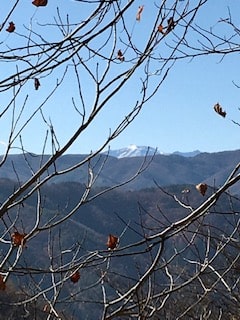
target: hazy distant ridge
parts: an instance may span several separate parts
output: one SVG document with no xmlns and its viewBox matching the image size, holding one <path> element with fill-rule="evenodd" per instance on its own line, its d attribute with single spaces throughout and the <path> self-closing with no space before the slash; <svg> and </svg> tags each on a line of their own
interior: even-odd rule
<svg viewBox="0 0 240 320">
<path fill-rule="evenodd" d="M 146 159 L 142 156 L 139 147 L 138 150 L 132 150 L 132 156 L 122 157 L 123 153 L 119 153 L 119 158 L 102 154 L 91 160 L 91 164 L 94 173 L 98 174 L 100 167 L 101 172 L 94 186 L 100 187 L 116 185 L 125 181 L 134 175 L 145 161 L 150 161 L 149 165 L 144 172 L 137 176 L 137 178 L 124 187 L 133 190 L 156 187 L 154 181 L 163 186 L 181 184 L 196 184 L 204 181 L 210 185 L 220 186 L 232 171 L 235 165 L 239 164 L 240 154 L 240 150 L 214 153 L 200 153 L 194 156 L 188 157 L 177 154 L 164 155 L 160 154 L 156 154 L 153 158 L 149 157 Z M 49 156 L 44 156 L 27 154 L 23 155 L 9 155 L 9 156 L 0 171 L 0 179 L 7 178 L 13 180 L 27 181 L 32 175 L 31 169 L 36 172 L 41 164 L 46 162 Z M 78 182 L 86 185 L 88 179 L 88 163 L 75 170 L 63 175 L 58 175 L 49 183 L 62 182 Z M 60 157 L 54 166 L 50 167 L 48 173 L 50 174 L 56 171 L 60 172 L 75 165 L 86 158 L 86 155 L 72 155 L 68 154 Z M 146 149 L 142 149 L 144 156 Z M 149 149 L 150 153 L 153 150 Z"/>
<path fill-rule="evenodd" d="M 109 153 L 110 156 L 118 158 L 118 159 L 128 157 L 141 157 L 147 155 L 151 156 L 155 154 L 167 155 L 171 154 L 167 153 L 162 152 L 157 148 L 146 146 L 137 146 L 133 144 L 132 144 L 127 147 L 119 149 L 114 150 L 110 150 Z M 198 149 L 194 151 L 188 152 L 182 152 L 176 151 L 172 154 L 175 154 L 186 157 L 193 157 L 201 153 Z M 103 153 L 106 154 L 107 152 Z"/>
</svg>

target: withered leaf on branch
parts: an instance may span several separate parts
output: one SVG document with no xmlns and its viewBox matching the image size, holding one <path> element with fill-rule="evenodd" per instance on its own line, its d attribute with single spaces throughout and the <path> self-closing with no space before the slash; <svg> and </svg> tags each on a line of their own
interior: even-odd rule
<svg viewBox="0 0 240 320">
<path fill-rule="evenodd" d="M 35 78 L 34 80 L 34 84 L 35 90 L 38 90 L 40 86 L 40 83 L 39 79 Z"/>
<path fill-rule="evenodd" d="M 206 192 L 208 187 L 207 188 L 207 184 L 203 183 L 199 183 L 201 184 L 196 185 L 196 189 L 204 196 Z"/>
<path fill-rule="evenodd" d="M 141 6 L 139 6 L 136 17 L 136 20 L 139 21 L 141 20 L 141 15 L 143 11 L 144 7 L 142 4 Z"/>
<path fill-rule="evenodd" d="M 173 17 L 169 18 L 167 22 L 168 22 L 167 31 L 168 32 L 169 32 L 174 29 L 175 25 Z"/>
<path fill-rule="evenodd" d="M 221 116 L 225 118 L 226 116 L 226 112 L 224 111 L 223 110 L 220 104 L 218 103 L 217 102 L 214 106 L 214 108 L 215 112 L 219 114 Z"/>
<path fill-rule="evenodd" d="M 78 282 L 80 278 L 80 274 L 78 270 L 74 272 L 70 278 L 70 280 L 74 283 Z"/>
<path fill-rule="evenodd" d="M 16 28 L 14 23 L 13 22 L 9 22 L 9 25 L 7 29 L 5 30 L 10 33 L 14 32 Z"/>
<path fill-rule="evenodd" d="M 160 24 L 158 27 L 158 31 L 163 34 L 164 34 L 163 26 Z"/>
<path fill-rule="evenodd" d="M 24 239 L 26 235 L 25 233 L 22 234 L 17 231 L 15 232 L 11 235 L 13 245 L 16 246 L 23 246 L 25 244 L 26 240 L 27 239 Z"/>
<path fill-rule="evenodd" d="M 34 5 L 38 7 L 41 6 L 46 6 L 48 4 L 48 0 L 35 0 L 31 3 Z"/>
<path fill-rule="evenodd" d="M 118 244 L 119 238 L 111 234 L 109 234 L 107 243 L 107 247 L 112 250 L 116 248 L 117 244 Z"/>
<path fill-rule="evenodd" d="M 117 57 L 117 59 L 121 61 L 122 63 L 125 59 L 121 50 L 118 50 Z"/>
</svg>

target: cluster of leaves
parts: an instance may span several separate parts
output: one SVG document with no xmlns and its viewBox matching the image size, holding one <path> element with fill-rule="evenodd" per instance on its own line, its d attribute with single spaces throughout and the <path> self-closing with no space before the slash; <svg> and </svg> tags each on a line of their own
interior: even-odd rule
<svg viewBox="0 0 240 320">
<path fill-rule="evenodd" d="M 31 3 L 34 5 L 38 7 L 45 6 L 48 4 L 48 0 L 35 0 Z M 6 30 L 7 32 L 12 33 L 14 32 L 16 28 L 14 22 L 10 21 L 12 22 L 9 22 L 9 25 L 7 29 Z"/>
</svg>

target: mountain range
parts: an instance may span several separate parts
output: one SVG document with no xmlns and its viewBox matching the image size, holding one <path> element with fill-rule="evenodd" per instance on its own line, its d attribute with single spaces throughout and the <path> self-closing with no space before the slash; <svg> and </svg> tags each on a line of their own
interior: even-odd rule
<svg viewBox="0 0 240 320">
<path fill-rule="evenodd" d="M 137 146 L 133 144 L 132 144 L 127 147 L 115 150 L 109 150 L 109 152 L 104 152 L 104 154 L 108 154 L 113 157 L 119 158 L 132 157 L 136 157 L 148 155 L 151 156 L 155 154 L 167 155 L 171 155 L 169 153 L 165 153 L 158 150 L 158 148 L 155 148 L 147 146 Z M 188 152 L 182 152 L 176 151 L 171 154 L 175 154 L 186 157 L 192 157 L 200 153 L 202 153 L 198 150 L 194 150 L 196 151 Z"/>
<path fill-rule="evenodd" d="M 88 163 L 66 173 L 62 174 L 63 170 L 74 166 L 85 159 L 87 155 L 63 155 L 48 171 L 48 175 L 56 171 L 59 173 L 49 182 L 77 182 L 86 184 L 88 181 L 89 164 L 95 175 L 99 175 L 94 185 L 96 187 L 107 187 L 123 183 L 125 181 L 131 179 L 135 174 L 135 178 L 128 184 L 124 186 L 125 189 L 132 190 L 155 187 L 156 183 L 163 186 L 182 184 L 195 184 L 203 182 L 216 187 L 223 183 L 240 159 L 240 150 L 232 151 L 226 151 L 214 153 L 199 153 L 194 156 L 185 156 L 178 154 L 162 155 L 164 154 L 156 154 L 152 157 L 152 148 L 146 156 L 136 156 L 123 157 L 123 153 L 118 152 L 118 158 L 116 152 L 116 157 L 110 155 L 102 154 L 97 156 Z M 5 178 L 16 181 L 26 181 L 33 173 L 37 171 L 42 163 L 46 162 L 49 157 L 48 155 L 42 156 L 28 153 L 24 154 L 9 155 L 5 163 L 0 169 L 0 178 Z M 136 153 L 141 155 L 140 150 L 144 152 L 149 149 L 146 147 L 135 149 Z"/>
<path fill-rule="evenodd" d="M 172 195 L 196 208 L 202 203 L 203 197 L 195 188 L 196 184 L 204 181 L 215 188 L 226 179 L 240 159 L 240 150 L 214 153 L 199 153 L 194 156 L 188 156 L 175 153 L 168 155 L 160 154 L 147 147 L 132 148 L 132 156 L 122 157 L 123 152 L 118 152 L 118 157 L 104 154 L 99 155 L 90 162 L 67 173 L 61 174 L 63 170 L 74 166 L 85 159 L 86 155 L 64 155 L 49 169 L 48 174 L 58 172 L 57 176 L 41 187 L 42 206 L 41 211 L 41 224 L 47 219 L 52 219 L 64 217 L 75 208 L 85 190 L 85 185 L 88 179 L 88 171 L 90 165 L 95 175 L 99 174 L 91 194 L 101 194 L 102 187 L 118 184 L 129 178 L 142 169 L 141 174 L 137 174 L 135 179 L 128 184 L 124 186 L 125 190 L 119 188 L 106 192 L 81 206 L 76 213 L 51 231 L 51 237 L 60 243 L 60 248 L 74 248 L 73 243 L 81 243 L 83 255 L 86 251 L 105 250 L 108 234 L 121 235 L 120 248 L 139 241 L 139 235 L 154 230 L 160 230 L 184 217 L 188 211 L 188 207 L 179 205 Z M 73 312 L 77 316 L 70 319 L 99 319 L 101 305 L 92 303 L 102 298 L 102 292 L 88 284 L 97 281 L 100 268 L 95 265 L 91 268 L 87 267 L 81 269 L 81 279 L 79 283 L 66 282 L 62 296 L 79 291 L 78 300 L 66 304 L 66 314 Z M 42 156 L 28 153 L 9 155 L 0 169 L 0 203 L 5 201 L 19 185 L 19 181 L 25 181 L 48 159 L 49 155 Z M 237 197 L 233 197 L 230 202 L 226 194 L 217 202 L 212 212 L 204 217 L 203 224 L 204 229 L 198 229 L 204 234 L 206 227 L 210 226 L 214 232 L 212 240 L 217 239 L 216 234 L 221 240 L 223 234 L 230 234 L 236 222 L 236 216 L 229 214 L 229 207 L 237 213 L 239 209 L 239 202 Z M 48 230 L 44 230 L 27 241 L 26 251 L 24 248 L 20 266 L 29 266 L 29 270 L 45 269 L 49 263 L 49 237 Z M 143 267 L 149 264 L 148 256 L 142 255 L 117 257 L 113 262 L 113 283 L 124 285 L 123 279 L 133 279 L 139 270 L 139 266 Z M 20 230 L 24 227 L 24 232 L 28 232 L 35 223 L 36 204 L 38 200 L 34 193 L 24 200 L 24 205 L 18 206 L 21 219 L 17 219 L 17 226 Z M 174 254 L 183 244 L 182 232 L 169 239 L 163 253 L 164 258 Z M 197 257 L 205 257 L 205 245 L 201 247 L 200 236 L 194 239 L 195 243 L 184 251 L 184 258 L 195 259 L 196 255 L 191 248 L 196 248 Z M 186 267 L 185 260 L 181 261 L 179 254 L 177 264 L 172 266 L 178 274 Z M 29 288 L 29 278 L 19 277 L 15 285 L 17 289 L 21 283 L 24 288 Z M 184 302 L 189 301 L 188 293 L 179 294 L 179 307 Z M 19 310 L 15 319 L 23 318 L 26 313 L 25 308 L 21 314 Z M 51 280 L 46 276 L 44 280 L 44 285 L 51 285 Z M 205 199 L 215 190 L 209 186 Z M 8 315 L 3 313 L 1 308 L 2 319 L 9 319 Z M 3 291 L 3 298 L 12 301 Z M 0 306 L 4 305 L 2 301 L 0 291 Z M 2 241 L 0 248 L 3 252 L 4 245 Z M 223 262 L 229 256 L 223 255 Z M 190 290 L 196 290 L 196 283 Z M 192 241 L 192 231 L 190 227 L 189 229 Z M 15 299 L 15 290 L 11 299 Z M 239 194 L 237 187 L 234 193 Z M 187 194 L 182 192 L 189 189 Z M 4 237 L 11 237 L 10 233 Z M 157 189 L 156 184 L 162 187 Z M 60 301 L 59 308 L 63 307 Z"/>
</svg>

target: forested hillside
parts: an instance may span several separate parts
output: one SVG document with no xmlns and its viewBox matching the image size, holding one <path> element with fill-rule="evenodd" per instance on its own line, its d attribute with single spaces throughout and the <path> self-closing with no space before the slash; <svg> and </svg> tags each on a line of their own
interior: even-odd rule
<svg viewBox="0 0 240 320">
<path fill-rule="evenodd" d="M 130 243 L 136 243 L 141 240 L 142 232 L 148 237 L 157 232 L 161 232 L 168 226 L 184 218 L 189 212 L 190 208 L 198 207 L 205 200 L 194 185 L 184 185 L 172 185 L 163 189 L 159 186 L 135 191 L 115 190 L 109 192 L 82 206 L 72 217 L 53 229 L 50 234 L 47 230 L 25 245 L 18 270 L 13 274 L 5 289 L 9 300 L 16 301 L 18 294 L 22 297 L 22 288 L 26 287 L 25 294 L 28 295 L 28 277 L 19 282 L 19 275 L 25 273 L 24 268 L 25 263 L 30 270 L 37 270 L 41 279 L 41 272 L 49 262 L 49 240 L 58 252 L 60 244 L 62 251 L 72 246 L 79 244 L 83 256 L 89 252 L 104 252 L 107 248 L 107 239 L 109 234 L 113 234 L 120 238 L 118 246 L 120 254 L 113 258 L 111 269 L 107 272 L 117 275 L 113 276 L 114 285 L 121 289 L 125 282 L 119 274 L 128 274 L 128 282 L 132 276 L 134 279 L 137 268 L 143 269 L 148 265 L 149 257 L 146 251 L 146 255 L 134 256 L 130 259 L 126 256 L 121 257 L 121 250 Z M 207 215 L 199 224 L 191 226 L 185 234 L 180 233 L 166 241 L 163 257 L 167 259 L 173 255 L 175 251 L 180 253 L 175 257 L 172 272 L 177 274 L 181 270 L 185 276 L 191 269 L 184 271 L 186 259 L 194 259 L 196 254 L 203 257 L 205 253 L 205 246 L 201 238 L 192 237 L 196 227 L 204 235 L 209 227 L 214 227 L 215 238 L 222 237 L 230 232 L 235 219 L 228 215 L 227 195 L 221 199 L 212 210 L 211 215 Z M 66 298 L 77 290 L 83 291 L 79 296 L 79 303 L 75 301 L 72 305 L 60 303 L 60 310 L 64 310 L 63 315 L 72 314 L 73 309 L 77 315 L 74 319 L 98 317 L 101 308 L 95 305 L 94 311 L 80 301 L 92 300 L 94 304 L 101 298 L 101 290 L 97 285 L 93 291 L 89 288 L 90 283 L 97 279 L 106 266 L 97 264 L 81 271 L 81 279 L 75 284 L 69 280 L 62 293 L 62 298 Z M 40 191 L 45 204 L 42 210 L 42 221 L 63 217 L 76 206 L 84 190 L 84 185 L 74 182 L 63 182 L 46 185 Z M 26 234 L 30 231 L 33 220 L 32 214 L 35 210 L 34 204 L 36 200 L 34 196 L 28 198 L 21 209 L 24 219 L 19 220 L 12 230 L 23 230 Z M 183 288 L 173 296 L 176 308 L 184 305 L 189 299 L 190 290 L 199 290 L 198 285 L 194 284 L 194 287 Z M 18 183 L 3 178 L 0 182 L 0 200 L 6 198 L 16 187 Z M 44 304 L 39 302 L 37 307 L 29 306 L 30 313 L 36 312 L 38 318 L 44 315 Z M 26 314 L 24 308 L 15 306 L 12 310 L 12 318 L 15 313 Z M 235 211 L 240 211 L 240 201 L 232 199 Z M 97 188 L 92 190 L 92 197 L 100 193 L 103 189 Z M 218 304 L 219 295 L 215 294 L 210 303 Z M 2 314 L 8 314 L 9 309 L 2 304 Z M 195 246 L 189 250 L 185 247 L 190 240 Z M 225 253 L 230 257 L 234 252 L 234 247 Z M 11 234 L 5 234 L 5 240 L 11 240 Z M 211 193 L 214 189 L 208 188 L 206 196 Z M 165 279 L 160 277 L 157 282 L 161 283 Z M 230 274 L 235 277 L 237 270 Z M 3 295 L 1 299 L 5 299 L 7 295 Z M 204 309 L 205 302 L 201 305 Z M 179 207 L 179 203 L 185 204 Z M 51 285 L 47 281 L 46 286 Z M 147 250 L 143 246 L 142 250 Z"/>
</svg>

